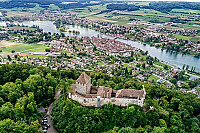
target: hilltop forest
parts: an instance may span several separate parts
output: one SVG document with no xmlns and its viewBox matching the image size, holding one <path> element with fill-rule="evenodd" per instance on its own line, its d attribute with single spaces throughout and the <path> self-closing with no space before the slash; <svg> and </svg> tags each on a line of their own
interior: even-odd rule
<svg viewBox="0 0 200 133">
<path fill-rule="evenodd" d="M 140 106 L 134 105 L 129 106 L 125 108 L 120 107 L 110 104 L 106 105 L 101 108 L 95 109 L 91 107 L 84 107 L 78 103 L 67 98 L 62 96 L 57 100 L 55 101 L 52 112 L 52 119 L 56 127 L 59 132 L 93 132 L 124 133 L 142 133 L 146 132 L 159 133 L 174 133 L 181 132 L 183 133 L 188 132 L 195 133 L 200 132 L 199 128 L 200 122 L 200 116 L 199 112 L 200 106 L 200 100 L 195 95 L 191 94 L 184 94 L 181 92 L 167 89 L 163 86 L 144 84 L 147 91 L 147 97 L 145 100 L 145 112 Z M 153 105 L 153 109 L 148 108 Z"/>
<path fill-rule="evenodd" d="M 38 67 L 25 64 L 14 64 L 4 64 L 0 65 L 0 131 L 4 131 L 4 133 L 19 132 L 41 132 L 40 121 L 41 114 L 37 110 L 38 107 L 45 107 L 54 101 L 54 95 L 58 89 L 64 90 L 65 95 L 62 95 L 55 101 L 52 112 L 52 119 L 56 127 L 59 132 L 103 132 L 107 131 L 112 132 L 160 132 L 158 131 L 167 132 L 199 132 L 200 118 L 199 109 L 200 111 L 200 101 L 196 95 L 190 93 L 186 94 L 179 91 L 168 89 L 166 87 L 154 84 L 150 85 L 150 84 L 138 82 L 128 77 L 111 77 L 106 74 L 99 72 L 93 72 L 87 73 L 92 77 L 93 85 L 97 84 L 119 89 L 114 86 L 122 86 L 119 88 L 141 89 L 142 84 L 144 84 L 147 92 L 147 96 L 145 102 L 145 109 L 135 105 L 133 105 L 123 108 L 108 104 L 100 109 L 96 109 L 92 107 L 84 107 L 74 101 L 67 99 L 67 93 L 70 89 L 70 85 L 75 82 L 75 81 L 81 73 L 81 71 L 73 70 L 64 70 L 60 69 L 56 70 L 52 70 L 47 67 Z M 149 109 L 151 105 L 153 108 Z"/>
</svg>

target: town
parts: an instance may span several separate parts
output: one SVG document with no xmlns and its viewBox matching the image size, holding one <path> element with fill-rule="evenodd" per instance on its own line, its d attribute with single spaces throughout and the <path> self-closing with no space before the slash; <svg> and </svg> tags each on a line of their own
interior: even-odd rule
<svg viewBox="0 0 200 133">
<path fill-rule="evenodd" d="M 17 52 L 14 50 L 10 50 L 9 53 L 1 53 L 1 63 L 3 64 L 16 62 L 17 63 L 26 63 L 32 65 L 49 67 L 49 68 L 57 70 L 58 68 L 67 69 L 78 69 L 88 71 L 99 71 L 108 74 L 112 77 L 113 76 L 123 76 L 121 75 L 129 76 L 138 81 L 146 82 L 163 84 L 168 87 L 180 90 L 185 93 L 186 92 L 191 92 L 197 94 L 199 94 L 200 79 L 199 76 L 190 74 L 184 71 L 194 72 L 195 68 L 190 69 L 189 71 L 188 66 L 185 66 L 181 69 L 168 65 L 156 58 L 149 56 L 147 51 L 145 52 L 137 48 L 131 46 L 127 44 L 121 42 L 115 39 L 111 39 L 100 37 L 86 37 L 66 36 L 66 38 L 64 34 L 55 34 L 43 33 L 42 30 L 35 26 L 31 27 L 26 27 L 18 25 L 6 25 L 8 26 L 3 28 L 4 33 L 0 34 L 2 38 L 8 40 L 14 40 L 16 43 L 31 42 L 37 43 L 37 45 L 44 46 L 43 51 L 38 51 L 34 49 L 33 52 Z M 30 34 L 31 31 L 32 36 L 27 37 L 25 36 Z M 4 49 L 1 50 L 4 52 Z"/>
<path fill-rule="evenodd" d="M 200 32 L 200 2 L 194 2 L 152 1 L 118 0 L 116 1 L 106 0 L 0 0 L 0 132 L 5 133 L 43 133 L 147 133 L 195 133 L 200 132 L 200 116 L 199 112 L 200 108 Z"/>
</svg>

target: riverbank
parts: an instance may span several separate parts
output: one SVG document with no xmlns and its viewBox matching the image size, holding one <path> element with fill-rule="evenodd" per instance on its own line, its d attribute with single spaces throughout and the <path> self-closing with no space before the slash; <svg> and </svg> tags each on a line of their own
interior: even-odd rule
<svg viewBox="0 0 200 133">
<path fill-rule="evenodd" d="M 147 45 L 146 46 L 141 43 L 134 41 L 122 39 L 116 39 L 124 43 L 130 44 L 132 46 L 140 49 L 144 51 L 148 51 L 149 55 L 150 55 L 159 59 L 159 60 L 163 60 L 170 63 L 171 65 L 175 65 L 177 67 L 182 68 L 183 65 L 189 65 L 190 69 L 193 65 L 193 67 L 196 67 L 196 71 L 200 71 L 200 59 L 194 57 L 189 55 L 184 55 L 177 53 L 171 53 L 165 50 L 161 50 L 161 48 L 149 47 L 151 46 Z M 75 25 L 67 25 L 69 28 L 69 30 L 75 30 L 80 31 L 80 34 L 78 35 L 73 35 L 68 33 L 64 33 L 66 37 L 67 36 L 74 36 L 81 37 L 86 36 L 90 37 L 95 36 L 99 36 L 107 38 L 114 38 L 114 37 L 106 35 L 94 30 Z M 37 25 L 44 30 L 43 31 L 43 32 L 60 33 L 54 24 L 50 21 L 28 21 L 23 23 L 25 25 L 31 26 L 33 25 Z M 1 22 L 0 25 L 4 24 L 5 26 L 6 22 Z M 21 22 L 20 24 L 22 24 Z"/>
</svg>

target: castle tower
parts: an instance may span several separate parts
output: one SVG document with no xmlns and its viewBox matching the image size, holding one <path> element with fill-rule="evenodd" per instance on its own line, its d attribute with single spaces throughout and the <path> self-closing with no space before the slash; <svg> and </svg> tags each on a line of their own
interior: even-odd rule
<svg viewBox="0 0 200 133">
<path fill-rule="evenodd" d="M 91 78 L 84 72 L 83 72 L 76 81 L 76 87 L 75 91 L 80 94 L 85 95 L 85 94 L 89 94 L 91 89 Z"/>
</svg>

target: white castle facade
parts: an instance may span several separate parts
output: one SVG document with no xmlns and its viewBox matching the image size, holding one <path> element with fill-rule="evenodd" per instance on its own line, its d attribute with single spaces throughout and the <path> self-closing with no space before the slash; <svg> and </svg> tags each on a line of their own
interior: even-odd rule
<svg viewBox="0 0 200 133">
<path fill-rule="evenodd" d="M 129 104 L 133 104 L 138 105 L 142 107 L 144 106 L 144 102 L 146 94 L 144 87 L 143 86 L 143 90 L 128 89 L 114 90 L 111 88 L 102 86 L 96 87 L 98 86 L 92 86 L 91 82 L 91 78 L 85 73 L 82 73 L 76 81 L 76 84 L 74 84 L 71 86 L 73 89 L 74 90 L 70 93 L 69 94 L 69 98 L 70 98 L 78 102 L 84 106 L 90 106 L 99 107 L 101 106 L 109 103 L 114 104 L 118 106 L 128 106 Z"/>
</svg>

